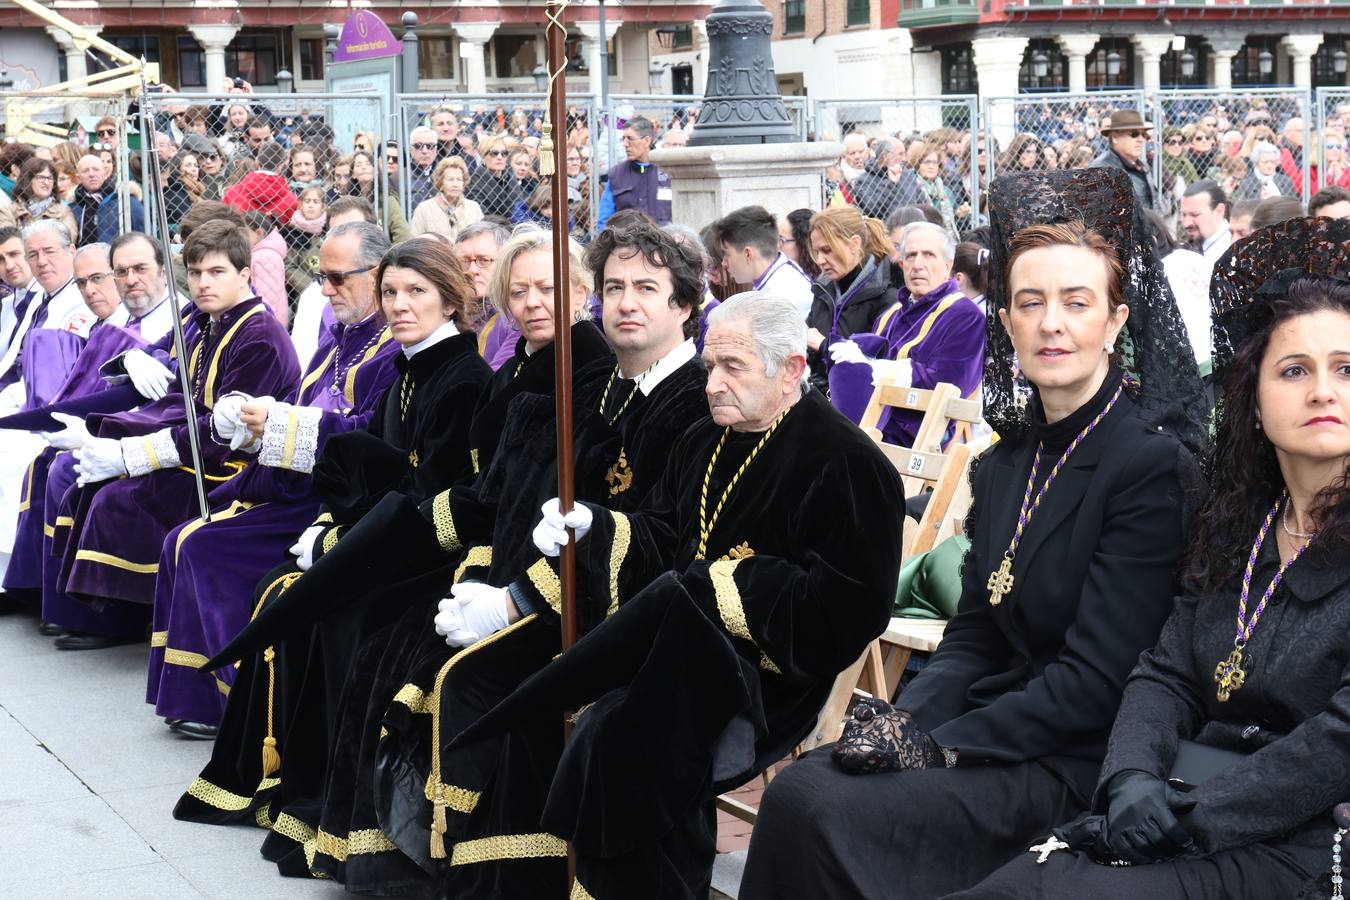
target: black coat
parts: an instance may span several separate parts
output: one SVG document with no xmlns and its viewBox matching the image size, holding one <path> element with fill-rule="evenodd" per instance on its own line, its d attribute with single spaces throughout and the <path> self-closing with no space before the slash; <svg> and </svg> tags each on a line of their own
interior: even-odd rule
<svg viewBox="0 0 1350 900">
<path fill-rule="evenodd" d="M 962 765 L 991 760 L 1019 762 L 1051 756 L 1098 762 L 1126 679 L 1142 651 L 1153 644 L 1171 608 L 1186 531 L 1182 484 L 1194 460 L 1176 438 L 1146 426 L 1128 392 L 1068 459 L 1027 527 L 1013 564 L 1014 588 L 998 607 L 990 605 L 986 584 L 1012 539 L 1038 438 L 1045 440 L 1046 452 L 1039 467 L 1038 486 L 1074 435 L 1103 407 L 1119 383 L 1119 371 L 1113 370 L 1094 399 L 1054 426 L 1034 425 L 1022 441 L 998 443 L 980 459 L 974 479 L 975 512 L 958 611 L 929 663 L 902 692 L 898 701 L 941 746 L 958 749 Z"/>
<path fill-rule="evenodd" d="M 1151 180 L 1151 172 L 1141 167 L 1143 163 L 1133 166 L 1127 164 L 1121 156 L 1112 149 L 1108 149 L 1103 152 L 1089 165 L 1093 168 L 1113 168 L 1124 172 L 1129 176 L 1135 199 L 1142 210 L 1154 210 L 1156 199 L 1156 192 Z"/>
<path fill-rule="evenodd" d="M 1315 556 L 1304 556 L 1290 566 L 1254 630 L 1244 653 L 1245 685 L 1222 704 L 1216 699 L 1215 666 L 1232 652 L 1240 585 L 1236 583 L 1216 594 L 1187 590 L 1178 600 L 1156 646 L 1144 654 L 1128 682 L 1102 771 L 1102 784 L 1124 769 L 1138 769 L 1167 777 L 1179 738 L 1253 754 L 1186 795 L 1181 822 L 1205 852 L 1213 853 L 1279 837 L 1291 844 L 1327 850 L 1335 828 L 1329 810 L 1350 795 L 1350 566 L 1341 560 L 1329 565 Z M 1267 538 L 1251 580 L 1250 615 L 1278 567 L 1274 526 Z"/>
<path fill-rule="evenodd" d="M 886 167 L 878 164 L 874 160 L 850 185 L 855 205 L 863 215 L 884 221 L 892 212 L 901 207 L 927 204 L 929 199 L 912 170 L 903 169 L 897 182 L 891 180 Z"/>
<path fill-rule="evenodd" d="M 897 301 L 899 280 L 889 259 L 881 259 L 865 277 L 865 283 L 840 311 L 837 326 L 838 337 L 847 338 L 853 334 L 870 332 L 878 318 Z M 817 329 L 827 340 L 818 351 L 811 351 L 808 356 L 813 387 L 823 390 L 828 389 L 826 358 L 828 340 L 835 325 L 836 309 L 841 295 L 845 292 L 826 276 L 821 274 L 813 284 L 813 296 L 811 308 L 807 318 L 808 327 Z M 857 277 L 864 277 L 860 272 Z"/>
</svg>

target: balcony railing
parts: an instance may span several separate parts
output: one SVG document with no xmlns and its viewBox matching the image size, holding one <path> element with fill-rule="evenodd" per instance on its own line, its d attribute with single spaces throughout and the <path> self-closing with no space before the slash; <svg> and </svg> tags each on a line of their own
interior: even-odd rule
<svg viewBox="0 0 1350 900">
<path fill-rule="evenodd" d="M 898 25 L 907 28 L 917 28 L 972 23 L 979 21 L 980 11 L 977 0 L 901 0 Z"/>
</svg>

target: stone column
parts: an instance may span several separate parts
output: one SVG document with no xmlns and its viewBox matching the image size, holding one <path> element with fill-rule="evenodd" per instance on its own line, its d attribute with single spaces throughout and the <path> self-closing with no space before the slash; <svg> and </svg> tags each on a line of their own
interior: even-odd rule
<svg viewBox="0 0 1350 900">
<path fill-rule="evenodd" d="M 588 92 L 598 100 L 602 95 L 603 84 L 609 73 L 602 71 L 601 54 L 602 45 L 613 39 L 623 22 L 607 18 L 602 36 L 599 22 L 577 22 L 576 27 L 582 35 L 585 46 L 585 55 L 588 73 Z"/>
<path fill-rule="evenodd" d="M 991 37 L 972 40 L 973 58 L 981 98 L 1013 95 L 1017 93 L 1019 71 L 1028 43 L 1027 37 Z M 987 125 L 1002 146 L 1006 147 L 1015 133 L 1015 111 L 1010 104 L 1002 104 L 994 108 L 991 121 Z"/>
<path fill-rule="evenodd" d="M 88 45 L 87 41 L 74 39 L 71 34 L 60 28 L 49 25 L 44 28 L 66 57 L 66 81 L 75 81 L 87 77 L 88 73 L 86 52 Z M 84 102 L 73 102 L 66 105 L 64 114 L 67 121 L 72 121 L 81 116 L 89 114 L 89 105 Z M 85 31 L 96 35 L 100 29 L 95 26 L 86 26 Z M 86 88 L 82 86 L 71 93 L 85 94 Z"/>
<path fill-rule="evenodd" d="M 454 23 L 453 28 L 460 41 L 459 51 L 464 71 L 464 80 L 466 92 L 470 94 L 483 94 L 487 93 L 485 56 L 486 45 L 497 28 L 497 23 Z"/>
<path fill-rule="evenodd" d="M 1170 49 L 1172 39 L 1171 35 L 1150 34 L 1134 36 L 1133 41 L 1141 63 L 1142 75 L 1142 86 L 1147 96 L 1153 96 L 1160 90 L 1161 82 L 1160 64 L 1162 55 Z"/>
<path fill-rule="evenodd" d="M 1289 56 L 1292 72 L 1292 81 L 1297 88 L 1308 91 L 1312 86 L 1311 60 L 1323 42 L 1323 33 L 1313 34 L 1292 34 L 1284 37 L 1283 43 Z"/>
<path fill-rule="evenodd" d="M 1100 35 L 1095 33 L 1078 33 L 1074 34 L 1060 34 L 1055 37 L 1068 60 L 1068 91 L 1075 94 L 1085 93 L 1087 89 L 1086 66 L 1086 58 L 1092 53 L 1100 39 Z"/>
<path fill-rule="evenodd" d="M 1214 88 L 1227 90 L 1232 88 L 1232 60 L 1245 44 L 1245 38 L 1228 36 L 1223 37 L 1207 36 L 1205 39 L 1212 49 L 1211 57 L 1214 68 L 1213 77 L 1211 81 Z"/>
<path fill-rule="evenodd" d="M 203 49 L 206 87 L 205 91 L 209 93 L 220 93 L 226 89 L 225 50 L 239 30 L 238 26 L 223 24 L 188 24 L 188 30 Z"/>
</svg>

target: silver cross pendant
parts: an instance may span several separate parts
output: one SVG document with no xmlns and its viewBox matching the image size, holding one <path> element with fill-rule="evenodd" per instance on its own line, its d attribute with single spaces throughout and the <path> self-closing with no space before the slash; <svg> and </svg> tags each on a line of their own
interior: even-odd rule
<svg viewBox="0 0 1350 900">
<path fill-rule="evenodd" d="M 1069 845 L 1065 842 L 1051 835 L 1044 843 L 1039 845 L 1034 845 L 1029 848 L 1028 852 L 1038 853 L 1037 864 L 1044 864 L 1052 853 L 1060 850 L 1069 849 Z"/>
</svg>

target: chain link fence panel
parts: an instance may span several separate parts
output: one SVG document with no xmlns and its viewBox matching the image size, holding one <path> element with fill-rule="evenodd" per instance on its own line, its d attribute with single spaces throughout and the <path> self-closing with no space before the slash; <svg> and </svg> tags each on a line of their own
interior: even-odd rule
<svg viewBox="0 0 1350 900">
<path fill-rule="evenodd" d="M 413 233 L 437 232 L 453 238 L 460 230 L 489 215 L 513 224 L 529 222 L 548 226 L 553 214 L 549 182 L 539 174 L 538 156 L 547 97 L 543 94 L 407 94 L 397 97 L 395 119 L 402 156 L 400 171 L 401 196 L 409 198 L 407 208 Z M 594 146 L 596 110 L 590 95 L 568 96 L 568 121 L 552 131 L 558 166 L 568 179 L 570 225 L 574 236 L 585 241 L 593 231 L 600 193 Z"/>
<path fill-rule="evenodd" d="M 1305 154 L 1314 121 L 1310 92 L 1293 88 L 1245 88 L 1229 90 L 1162 91 L 1153 96 L 1156 152 L 1155 174 L 1160 191 L 1160 212 L 1169 217 L 1177 211 L 1180 196 L 1188 184 L 1205 178 L 1218 182 L 1232 203 L 1263 200 L 1271 196 L 1294 196 L 1306 204 L 1309 194 L 1310 170 L 1304 161 L 1316 159 L 1316 152 Z"/>
<path fill-rule="evenodd" d="M 973 96 L 953 95 L 938 97 L 819 99 L 813 103 L 813 133 L 817 140 L 840 141 L 853 132 L 872 138 L 893 140 L 889 164 L 883 169 L 876 161 L 846 184 L 847 171 L 830 172 L 827 178 L 827 204 L 835 195 L 854 204 L 866 215 L 884 221 L 899 208 L 909 206 L 934 206 L 942 215 L 944 224 L 954 237 L 984 223 L 982 188 L 978 175 L 978 100 Z M 846 145 L 844 163 L 851 166 Z"/>
<path fill-rule="evenodd" d="M 149 153 L 158 154 L 159 189 L 147 193 L 147 231 L 158 238 L 161 207 L 171 241 L 179 244 L 181 222 L 201 201 L 221 201 L 240 212 L 256 235 L 255 259 L 274 253 L 284 261 L 284 275 L 276 277 L 277 266 L 256 267 L 255 287 L 273 309 L 295 308 L 299 296 L 312 282 L 329 206 L 345 197 L 366 199 L 395 241 L 408 237 L 406 215 L 399 201 L 397 151 L 386 147 L 386 116 L 383 99 L 375 95 L 300 94 L 253 94 L 187 95 L 156 94 L 147 101 L 154 133 L 132 165 L 141 171 L 150 164 Z"/>
<path fill-rule="evenodd" d="M 74 95 L 37 92 L 9 92 L 0 104 L 5 140 L 20 142 L 49 150 L 57 172 L 56 184 L 48 185 L 44 179 L 28 183 L 21 192 L 17 183 L 15 198 L 20 205 L 45 200 L 50 190 L 69 212 L 71 217 L 57 216 L 73 229 L 72 239 L 81 244 L 97 241 L 98 225 L 103 223 L 105 235 L 130 230 L 140 214 L 129 191 L 117 191 L 111 205 L 107 204 L 108 190 L 80 190 L 77 175 L 79 160 L 86 155 L 98 156 L 104 163 L 104 184 L 126 185 L 131 180 L 126 98 L 118 96 Z M 20 225 L 27 221 L 27 212 L 19 212 Z"/>
<path fill-rule="evenodd" d="M 1317 89 L 1314 99 L 1314 108 L 1316 127 L 1310 138 L 1317 163 L 1317 174 L 1315 178 L 1310 177 L 1309 192 L 1313 194 L 1325 187 L 1334 186 L 1350 189 L 1350 162 L 1347 158 L 1350 148 L 1346 141 L 1350 131 L 1350 88 L 1336 87 L 1322 87 Z"/>
</svg>

